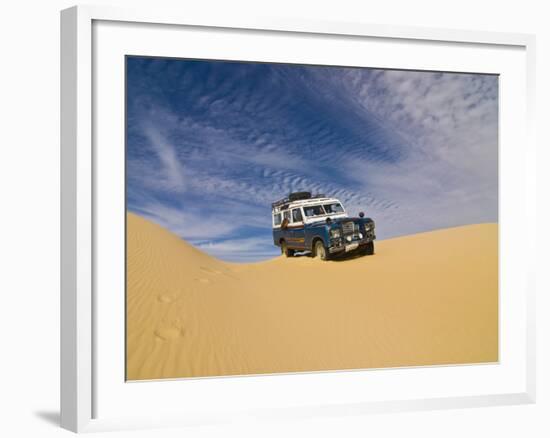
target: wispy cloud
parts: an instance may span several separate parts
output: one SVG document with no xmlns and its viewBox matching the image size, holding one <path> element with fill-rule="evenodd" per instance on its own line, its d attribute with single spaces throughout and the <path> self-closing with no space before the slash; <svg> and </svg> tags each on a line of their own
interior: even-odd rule
<svg viewBox="0 0 550 438">
<path fill-rule="evenodd" d="M 278 252 L 271 244 L 270 202 L 293 191 L 309 190 L 339 197 L 353 213 L 363 210 L 377 221 L 379 237 L 383 238 L 454 225 L 497 220 L 498 80 L 496 76 L 347 68 L 331 68 L 241 63 L 128 58 L 128 146 L 127 153 L 128 205 L 130 209 L 157 222 L 213 254 L 224 259 L 244 261 L 268 257 Z"/>
<path fill-rule="evenodd" d="M 168 141 L 159 130 L 152 125 L 144 123 L 143 132 L 148 141 L 151 148 L 157 157 L 161 168 L 156 172 L 156 176 L 160 181 L 165 183 L 165 188 L 170 190 L 181 191 L 185 190 L 185 178 L 183 166 L 178 157 L 175 146 Z"/>
</svg>

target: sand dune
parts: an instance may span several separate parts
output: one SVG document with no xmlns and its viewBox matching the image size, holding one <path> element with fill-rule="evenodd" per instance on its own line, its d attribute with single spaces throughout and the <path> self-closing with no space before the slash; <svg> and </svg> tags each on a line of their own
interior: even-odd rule
<svg viewBox="0 0 550 438">
<path fill-rule="evenodd" d="M 225 263 L 203 253 L 161 227 L 133 214 L 128 214 L 127 281 L 127 374 L 128 380 L 387 367 L 489 362 L 498 361 L 498 229 L 496 224 L 483 224 L 448 229 L 377 242 L 376 255 L 341 261 L 324 262 L 306 257 L 288 259 L 281 257 L 270 261 L 245 265 Z"/>
</svg>

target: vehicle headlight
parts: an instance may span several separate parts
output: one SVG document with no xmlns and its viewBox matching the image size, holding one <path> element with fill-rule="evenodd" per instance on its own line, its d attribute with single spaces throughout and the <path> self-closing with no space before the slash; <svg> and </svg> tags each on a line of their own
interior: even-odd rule
<svg viewBox="0 0 550 438">
<path fill-rule="evenodd" d="M 337 228 L 336 229 L 332 229 L 330 230 L 330 234 L 332 238 L 337 238 L 341 237 L 341 230 Z"/>
<path fill-rule="evenodd" d="M 352 241 L 352 236 L 347 236 L 346 239 L 349 243 L 350 242 Z"/>
<path fill-rule="evenodd" d="M 363 234 L 361 233 L 359 233 L 359 238 L 362 239 L 363 239 Z"/>
</svg>

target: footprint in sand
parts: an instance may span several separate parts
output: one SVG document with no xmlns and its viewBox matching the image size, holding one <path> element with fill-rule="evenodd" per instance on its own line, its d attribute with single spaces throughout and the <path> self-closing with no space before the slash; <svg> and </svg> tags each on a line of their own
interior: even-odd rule
<svg viewBox="0 0 550 438">
<path fill-rule="evenodd" d="M 170 303 L 175 300 L 173 295 L 158 295 L 157 300 L 162 303 Z"/>
<path fill-rule="evenodd" d="M 160 328 L 154 331 L 155 338 L 161 341 L 168 341 L 176 339 L 185 335 L 184 330 L 176 327 L 163 327 L 165 328 Z"/>
<path fill-rule="evenodd" d="M 197 278 L 196 281 L 207 284 L 210 283 L 210 280 L 206 278 Z"/>
</svg>

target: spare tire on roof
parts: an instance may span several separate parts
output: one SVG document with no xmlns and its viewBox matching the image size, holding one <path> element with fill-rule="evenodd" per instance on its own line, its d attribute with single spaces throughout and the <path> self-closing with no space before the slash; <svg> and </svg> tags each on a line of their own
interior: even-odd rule
<svg viewBox="0 0 550 438">
<path fill-rule="evenodd" d="M 290 193 L 288 198 L 289 198 L 290 201 L 295 201 L 305 199 L 310 199 L 311 197 L 311 192 L 292 192 L 294 193 Z"/>
</svg>

